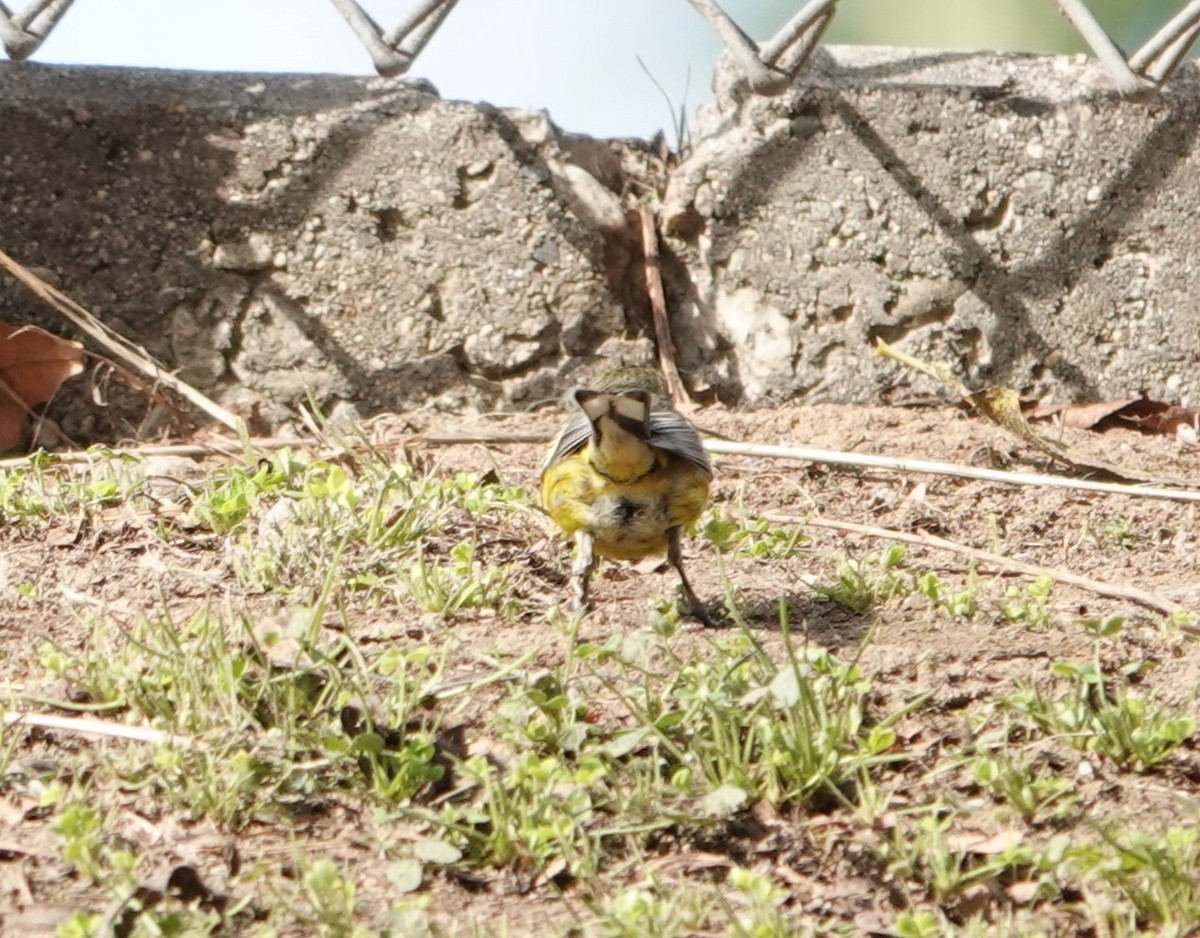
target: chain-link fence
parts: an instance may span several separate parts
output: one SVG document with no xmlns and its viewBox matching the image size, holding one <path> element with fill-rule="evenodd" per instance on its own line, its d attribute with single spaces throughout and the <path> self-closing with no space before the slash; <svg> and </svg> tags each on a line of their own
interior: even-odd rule
<svg viewBox="0 0 1200 938">
<path fill-rule="evenodd" d="M 755 42 L 714 0 L 687 0 L 711 25 L 736 61 L 752 90 L 760 95 L 778 94 L 795 81 L 837 12 L 838 0 L 808 0 L 776 34 L 764 42 Z M 1159 87 L 1168 80 L 1200 34 L 1200 0 L 1193 0 L 1166 22 L 1136 51 L 1126 55 L 1100 23 L 1083 0 L 1047 0 L 1062 12 L 1105 68 L 1117 90 L 1125 94 Z M 403 76 L 457 4 L 459 0 L 418 0 L 407 15 L 390 27 L 382 26 L 355 0 L 330 0 L 371 56 L 377 72 L 385 76 Z M 20 60 L 32 56 L 71 7 L 75 0 L 33 0 L 15 11 L 0 2 L 0 40 L 11 59 Z"/>
</svg>

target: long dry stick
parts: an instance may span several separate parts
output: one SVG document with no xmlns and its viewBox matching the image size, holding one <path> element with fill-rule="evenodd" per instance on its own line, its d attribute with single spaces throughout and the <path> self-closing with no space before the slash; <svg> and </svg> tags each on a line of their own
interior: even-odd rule
<svg viewBox="0 0 1200 938">
<path fill-rule="evenodd" d="M 992 470 L 941 462 L 816 449 L 709 439 L 704 441 L 705 449 L 711 453 L 794 460 L 907 473 L 928 474 L 974 479 L 1008 485 L 1050 487 L 1128 496 L 1194 502 L 1200 501 L 1200 493 L 1140 485 L 1103 482 L 1033 473 Z M 544 432 L 513 432 L 467 429 L 444 432 L 425 432 L 406 438 L 405 443 L 434 446 L 449 446 L 471 444 L 524 444 L 549 442 L 551 434 Z M 150 445 L 102 450 L 101 455 L 159 456 L 164 455 L 198 456 L 217 455 L 238 455 L 245 452 L 245 446 L 240 440 L 216 438 L 201 444 Z M 286 447 L 309 448 L 321 445 L 315 440 L 291 436 L 248 440 L 251 450 L 272 450 Z M 99 458 L 94 452 L 56 453 L 52 459 L 61 464 L 87 464 Z M 0 469 L 28 466 L 31 456 L 22 456 L 0 460 Z"/>
<path fill-rule="evenodd" d="M 654 222 L 653 212 L 648 204 L 642 203 L 639 207 L 639 214 L 644 255 L 647 291 L 651 307 L 659 357 L 659 364 L 666 381 L 668 392 L 677 407 L 683 407 L 689 402 L 675 362 L 677 352 L 670 329 L 661 274 L 661 262 L 658 246 L 658 237 Z"/>
<path fill-rule="evenodd" d="M 973 392 L 966 388 L 949 368 L 927 363 L 877 338 L 876 352 L 938 381 L 953 391 L 977 414 L 1080 475 L 1102 475 L 1124 483 L 1149 484 L 1173 484 L 1194 488 L 1200 487 L 1200 483 L 1190 480 L 1167 479 L 1116 465 L 1076 451 L 1038 432 L 1029 424 L 1021 410 L 1019 395 L 1010 388 L 992 387 Z"/>
<path fill-rule="evenodd" d="M 483 444 L 487 443 L 508 444 L 548 443 L 553 437 L 553 433 L 541 432 L 526 432 L 494 431 L 474 429 L 454 430 L 443 433 L 431 432 L 420 432 L 407 441 L 417 444 L 440 445 Z"/>
<path fill-rule="evenodd" d="M 168 371 L 156 362 L 143 350 L 109 328 L 86 309 L 27 269 L 4 252 L 0 250 L 0 265 L 90 337 L 152 380 L 170 388 L 201 410 L 239 434 L 246 432 L 241 419 Z"/>
<path fill-rule="evenodd" d="M 214 438 L 208 442 L 184 444 L 148 444 L 139 446 L 104 448 L 54 453 L 49 456 L 43 453 L 0 459 L 0 470 L 27 467 L 33 459 L 64 465 L 87 465 L 117 457 L 145 458 L 167 456 L 202 457 L 218 455 L 229 456 L 241 456 L 246 454 L 247 448 L 241 440 Z M 252 452 L 268 452 L 288 447 L 309 448 L 317 445 L 315 440 L 291 436 L 250 439 L 249 444 Z"/>
<path fill-rule="evenodd" d="M 1102 595 L 1131 601 L 1169 615 L 1187 611 L 1182 606 L 1144 590 L 1121 584 L 1110 583 L 1085 577 L 1063 570 L 1027 563 L 946 539 L 923 531 L 907 532 L 853 522 L 814 517 L 810 518 L 785 514 L 765 513 L 761 517 L 774 523 L 803 525 L 823 528 L 876 538 L 893 540 L 961 554 L 995 567 L 1033 577 L 1043 576 Z M 1200 628 L 1183 625 L 1180 629 L 1194 633 L 1200 632 Z"/>
<path fill-rule="evenodd" d="M 932 461 L 840 452 L 801 447 L 790 447 L 719 440 L 704 440 L 704 446 L 709 452 L 807 461 L 857 467 L 960 477 L 1016 485 L 1053 487 L 1122 495 L 1183 501 L 1200 501 L 1200 492 L 1185 491 L 1133 484 L 1098 482 L 1068 477 L 1032 473 L 991 470 Z"/>
<path fill-rule="evenodd" d="M 980 480 L 1008 485 L 1049 487 L 1159 499 L 1200 502 L 1200 492 L 1187 491 L 1142 485 L 1092 481 L 1064 476 L 985 469 L 942 462 L 825 450 L 816 448 L 750 443 L 727 440 L 705 439 L 703 445 L 709 453 L 795 460 L 898 472 L 940 475 Z M 410 439 L 414 443 L 432 445 L 543 443 L 551 439 L 550 434 L 467 429 L 459 431 L 420 433 Z"/>
<path fill-rule="evenodd" d="M 168 743 L 184 748 L 190 748 L 194 743 L 193 738 L 144 727 L 137 727 L 89 717 L 68 717 L 42 713 L 26 713 L 6 712 L 3 719 L 4 726 L 21 725 L 125 739 L 162 745 Z"/>
</svg>

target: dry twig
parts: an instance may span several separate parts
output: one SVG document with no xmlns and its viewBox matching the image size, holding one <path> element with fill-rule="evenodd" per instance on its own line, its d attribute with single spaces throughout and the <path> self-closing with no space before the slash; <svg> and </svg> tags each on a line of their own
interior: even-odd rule
<svg viewBox="0 0 1200 938">
<path fill-rule="evenodd" d="M 866 469 L 880 469 L 895 472 L 940 475 L 1022 486 L 1040 486 L 1137 497 L 1200 502 L 1200 493 L 1145 485 L 1094 481 L 1072 477 L 986 469 L 943 462 L 826 450 L 808 447 L 750 443 L 727 440 L 705 439 L 704 446 L 709 453 L 804 461 Z M 411 438 L 411 442 L 428 445 L 544 443 L 551 439 L 548 433 L 494 432 L 469 429 L 458 431 L 420 433 Z"/>
<path fill-rule="evenodd" d="M 31 290 L 95 341 L 152 380 L 170 388 L 201 410 L 239 434 L 246 432 L 241 419 L 165 369 L 151 358 L 146 352 L 112 330 L 86 309 L 27 269 L 4 252 L 0 250 L 0 265 Z"/>
<path fill-rule="evenodd" d="M 676 365 L 676 349 L 670 329 L 661 274 L 661 263 L 658 246 L 658 238 L 652 210 L 648 204 L 643 203 L 638 206 L 645 262 L 645 274 L 656 337 L 660 368 L 666 380 L 668 392 L 677 408 L 683 408 L 690 404 Z"/>
<path fill-rule="evenodd" d="M 1166 478 L 1122 467 L 1074 450 L 1037 432 L 1030 426 L 1021 410 L 1019 395 L 1011 388 L 997 386 L 971 392 L 945 366 L 933 366 L 889 345 L 881 339 L 876 339 L 876 351 L 878 355 L 889 358 L 938 381 L 957 394 L 972 410 L 1046 455 L 1083 475 L 1107 477 L 1116 481 L 1130 483 L 1171 484 L 1191 487 L 1200 487 L 1196 481 Z"/>
<path fill-rule="evenodd" d="M 824 450 L 802 447 L 793 447 L 714 440 L 705 440 L 705 449 L 714 453 L 800 460 L 846 466 L 959 477 L 1014 485 L 1064 488 L 1101 493 L 1184 501 L 1200 501 L 1200 492 L 1186 491 L 1132 484 L 1093 481 L 1071 477 L 985 469 L 941 462 Z"/>
<path fill-rule="evenodd" d="M 88 450 L 47 454 L 43 453 L 0 459 L 0 470 L 27 467 L 32 459 L 45 460 L 64 465 L 86 465 L 107 460 L 113 457 L 130 456 L 140 458 L 167 456 L 204 457 L 216 455 L 239 456 L 247 453 L 247 443 L 236 439 L 214 438 L 204 443 L 174 444 L 154 444 L 126 447 L 103 448 L 96 451 Z M 252 438 L 248 443 L 250 452 L 271 451 L 288 447 L 303 448 L 315 446 L 316 441 L 295 437 Z"/>
<path fill-rule="evenodd" d="M 1130 601 L 1169 615 L 1186 612 L 1182 606 L 1144 590 L 1135 587 L 1092 579 L 1063 570 L 1027 563 L 946 539 L 923 531 L 907 532 L 870 525 L 817 517 L 811 518 L 783 514 L 767 513 L 761 516 L 772 523 L 805 525 L 918 545 L 965 555 L 986 564 L 1030 577 L 1042 576 L 1101 595 Z M 1195 634 L 1200 632 L 1200 627 L 1182 625 L 1180 629 Z"/>
<path fill-rule="evenodd" d="M 110 721 L 87 717 L 69 717 L 43 713 L 19 713 L 9 712 L 4 714 L 4 726 L 21 725 L 144 742 L 160 745 L 169 743 L 182 748 L 190 748 L 194 743 L 194 738 L 143 727 L 136 727 Z"/>
</svg>

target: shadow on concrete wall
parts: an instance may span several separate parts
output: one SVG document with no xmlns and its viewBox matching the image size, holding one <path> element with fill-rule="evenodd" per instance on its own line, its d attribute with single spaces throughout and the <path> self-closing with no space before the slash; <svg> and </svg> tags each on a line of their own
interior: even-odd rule
<svg viewBox="0 0 1200 938">
<path fill-rule="evenodd" d="M 717 218 L 693 219 L 684 239 L 693 246 L 701 226 L 713 242 L 707 249 L 721 278 L 721 266 L 748 228 L 763 238 L 787 239 L 787 229 L 758 222 L 764 207 L 785 215 L 797 194 L 823 200 L 856 194 L 803 177 L 820 175 L 834 145 L 822 139 L 835 128 L 845 128 L 871 163 L 916 207 L 940 238 L 940 275 L 974 294 L 990 312 L 986 341 L 992 356 L 986 372 L 991 381 L 1023 383 L 1029 360 L 1045 361 L 1047 374 L 1085 399 L 1098 395 L 1096 368 L 1083 366 L 1072 348 L 1057 348 L 1047 336 L 1045 324 L 1084 275 L 1102 268 L 1113 257 L 1112 247 L 1166 189 L 1195 144 L 1200 111 L 1185 91 L 1178 90 L 1132 102 L 1080 86 L 1079 99 L 1096 106 L 1098 123 L 1118 112 L 1139 111 L 1136 135 L 1108 133 L 1112 154 L 1087 153 L 1088 141 L 1075 142 L 1073 168 L 1102 165 L 1086 207 L 1058 204 L 1052 196 L 1035 208 L 1048 223 L 1038 226 L 1025 257 L 1011 261 L 975 235 L 985 224 L 946 200 L 948 174 L 930 152 L 915 160 L 902 155 L 896 143 L 913 152 L 913 142 L 894 139 L 905 115 L 884 108 L 900 109 L 925 99 L 933 102 L 931 111 L 968 93 L 986 117 L 967 128 L 952 125 L 953 105 L 935 132 L 970 147 L 990 122 L 1053 121 L 1058 111 L 1075 102 L 1019 94 L 1012 86 L 969 86 L 906 83 L 905 77 L 932 66 L 945 69 L 976 54 L 941 53 L 840 70 L 827 55 L 820 65 L 828 71 L 820 83 L 797 92 L 786 115 L 771 110 L 770 119 L 791 118 L 791 129 L 785 141 L 763 137 L 761 145 L 722 164 L 733 169 Z M 674 303 L 678 308 L 699 307 L 702 330 L 725 353 L 713 305 L 693 287 L 683 259 L 676 264 Z M 848 328 L 847 345 L 855 348 L 869 371 L 875 335 L 894 341 L 906 333 L 908 326 L 863 322 Z M 995 157 L 981 145 L 954 172 L 1023 169 L 970 162 Z M 779 272 L 791 296 L 805 293 L 805 271 Z M 730 400 L 740 400 L 743 390 L 736 357 L 730 355 L 731 386 L 724 391 Z M 954 296 L 950 296 L 936 320 L 953 331 Z M 881 255 L 868 248 L 858 260 L 883 266 Z M 848 151 L 841 155 L 859 170 L 866 164 Z M 968 337 L 960 345 L 975 349 L 979 343 Z M 768 289 L 766 303 L 778 299 Z"/>
</svg>

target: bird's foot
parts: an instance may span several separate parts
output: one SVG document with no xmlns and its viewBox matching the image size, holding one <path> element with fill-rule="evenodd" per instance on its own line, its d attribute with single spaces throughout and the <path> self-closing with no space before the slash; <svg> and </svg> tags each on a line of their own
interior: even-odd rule
<svg viewBox="0 0 1200 938">
<path fill-rule="evenodd" d="M 586 586 L 581 586 L 577 581 L 573 587 L 571 597 L 567 604 L 567 611 L 572 616 L 584 616 L 593 609 L 593 604 Z"/>
<path fill-rule="evenodd" d="M 690 590 L 685 590 L 680 608 L 683 615 L 696 621 L 705 628 L 721 628 L 725 623 L 719 620 L 710 610 L 709 606 L 702 602 L 696 594 Z"/>
</svg>

